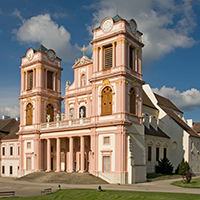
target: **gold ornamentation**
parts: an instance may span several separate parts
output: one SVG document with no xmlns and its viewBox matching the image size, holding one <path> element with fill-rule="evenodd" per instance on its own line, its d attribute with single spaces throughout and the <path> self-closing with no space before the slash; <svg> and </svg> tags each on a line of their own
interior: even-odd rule
<svg viewBox="0 0 200 200">
<path fill-rule="evenodd" d="M 131 85 L 136 86 L 137 84 L 137 80 L 133 80 L 131 84 Z"/>
<path fill-rule="evenodd" d="M 20 104 L 24 104 L 24 102 L 20 102 Z"/>
<path fill-rule="evenodd" d="M 30 96 L 29 98 L 28 96 L 26 99 L 27 102 L 30 102 L 31 100 Z"/>
<path fill-rule="evenodd" d="M 118 43 L 122 43 L 129 44 L 125 39 L 120 39 L 122 40 L 118 40 L 117 43 L 118 45 Z"/>
<path fill-rule="evenodd" d="M 45 70 L 41 65 L 40 67 L 36 67 L 36 70 Z"/>
<path fill-rule="evenodd" d="M 128 84 L 128 81 L 124 81 L 124 83 Z"/>
<path fill-rule="evenodd" d="M 110 84 L 110 81 L 107 79 L 105 79 L 102 81 L 103 85 L 106 85 Z"/>
<path fill-rule="evenodd" d="M 98 49 L 100 48 L 97 47 L 93 48 L 93 51 L 98 51 Z"/>
<path fill-rule="evenodd" d="M 51 96 L 49 99 L 49 102 L 54 102 L 54 100 Z"/>
<path fill-rule="evenodd" d="M 115 82 L 116 84 L 121 83 L 123 82 L 120 80 Z"/>
</svg>

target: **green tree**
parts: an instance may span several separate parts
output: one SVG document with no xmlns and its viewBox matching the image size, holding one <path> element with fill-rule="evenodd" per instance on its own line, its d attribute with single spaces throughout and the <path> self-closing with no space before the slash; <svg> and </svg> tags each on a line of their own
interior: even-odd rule
<svg viewBox="0 0 200 200">
<path fill-rule="evenodd" d="M 186 175 L 186 170 L 187 172 L 190 168 L 190 167 L 187 161 L 184 161 L 184 157 L 178 167 L 178 174 L 184 176 Z"/>
<path fill-rule="evenodd" d="M 173 166 L 169 160 L 168 158 L 164 158 L 158 161 L 158 165 L 155 166 L 155 169 L 156 173 L 167 174 L 172 174 L 174 166 L 173 168 Z"/>
</svg>

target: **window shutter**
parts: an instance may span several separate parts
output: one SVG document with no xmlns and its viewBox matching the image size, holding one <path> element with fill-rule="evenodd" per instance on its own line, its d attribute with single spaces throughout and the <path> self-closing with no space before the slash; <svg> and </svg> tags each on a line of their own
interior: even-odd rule
<svg viewBox="0 0 200 200">
<path fill-rule="evenodd" d="M 33 88 L 33 71 L 31 70 L 32 71 L 28 71 L 28 82 L 27 87 L 28 85 L 27 89 L 29 90 Z"/>
<path fill-rule="evenodd" d="M 47 89 L 53 89 L 53 72 L 47 71 Z"/>
<path fill-rule="evenodd" d="M 104 67 L 105 69 L 108 68 L 112 67 L 112 53 L 113 55 L 112 51 L 113 53 L 112 49 L 113 50 L 112 46 L 108 46 L 110 47 L 106 47 L 104 50 L 105 60 L 104 59 L 105 63 L 104 61 Z"/>
</svg>

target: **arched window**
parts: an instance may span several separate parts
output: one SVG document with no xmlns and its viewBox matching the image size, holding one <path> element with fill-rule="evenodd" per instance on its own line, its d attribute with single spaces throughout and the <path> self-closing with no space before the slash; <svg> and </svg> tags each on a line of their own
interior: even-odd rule
<svg viewBox="0 0 200 200">
<path fill-rule="evenodd" d="M 79 118 L 85 118 L 86 116 L 86 107 L 85 106 L 81 106 L 79 109 Z"/>
<path fill-rule="evenodd" d="M 55 121 L 54 120 L 54 108 L 52 104 L 48 104 L 47 107 L 47 115 L 50 115 L 50 119 L 49 122 Z"/>
<path fill-rule="evenodd" d="M 33 107 L 31 103 L 29 103 L 26 107 L 26 125 L 32 125 L 33 119 Z"/>
<path fill-rule="evenodd" d="M 112 114 L 112 90 L 111 88 L 107 86 L 107 87 L 104 88 L 102 92 L 102 115 L 108 115 Z"/>
<path fill-rule="evenodd" d="M 81 87 L 84 87 L 86 83 L 86 79 L 84 73 L 81 77 Z"/>
<path fill-rule="evenodd" d="M 135 90 L 136 89 L 132 88 L 130 90 L 130 113 L 132 114 L 136 114 L 136 99 Z"/>
</svg>

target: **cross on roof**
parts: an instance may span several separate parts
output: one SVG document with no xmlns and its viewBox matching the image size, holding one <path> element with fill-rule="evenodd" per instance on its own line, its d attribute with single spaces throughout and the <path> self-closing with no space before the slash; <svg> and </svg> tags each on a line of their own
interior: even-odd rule
<svg viewBox="0 0 200 200">
<path fill-rule="evenodd" d="M 84 46 L 86 45 L 83 45 L 83 48 L 80 50 L 83 51 L 83 56 L 85 56 L 85 50 L 88 48 Z"/>
</svg>

